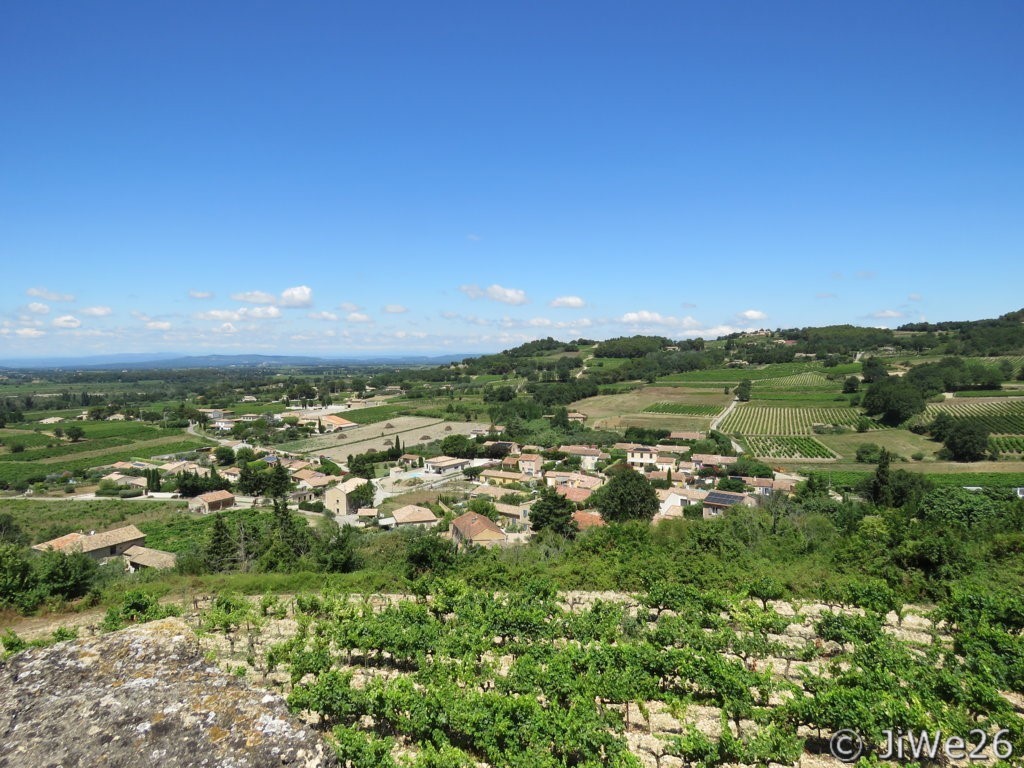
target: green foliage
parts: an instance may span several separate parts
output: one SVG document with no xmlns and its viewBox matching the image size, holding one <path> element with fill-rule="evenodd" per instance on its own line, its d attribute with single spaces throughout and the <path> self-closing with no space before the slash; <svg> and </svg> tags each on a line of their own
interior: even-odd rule
<svg viewBox="0 0 1024 768">
<path fill-rule="evenodd" d="M 982 423 L 972 420 L 962 420 L 954 423 L 946 432 L 944 443 L 946 449 L 953 460 L 964 462 L 978 461 L 984 459 L 988 452 L 989 431 Z"/>
<path fill-rule="evenodd" d="M 898 377 L 888 377 L 876 381 L 870 386 L 862 401 L 862 406 L 869 415 L 878 416 L 883 423 L 892 426 L 897 426 L 925 410 L 925 399 L 921 392 L 910 382 Z"/>
<path fill-rule="evenodd" d="M 650 520 L 658 510 L 658 500 L 654 489 L 643 476 L 629 467 L 612 477 L 607 484 L 599 489 L 592 498 L 594 504 L 608 522 L 621 522 L 631 520 Z"/>
<path fill-rule="evenodd" d="M 530 509 L 530 522 L 534 531 L 549 530 L 561 536 L 572 538 L 578 532 L 578 528 L 572 517 L 576 506 L 568 499 L 557 493 L 553 487 L 545 486 L 541 490 L 538 498 Z"/>
<path fill-rule="evenodd" d="M 172 605 L 160 605 L 157 599 L 151 595 L 138 590 L 129 590 L 124 595 L 119 606 L 109 608 L 101 627 L 106 631 L 110 631 L 120 629 L 130 624 L 143 623 L 168 617 L 180 615 L 180 609 Z"/>
</svg>

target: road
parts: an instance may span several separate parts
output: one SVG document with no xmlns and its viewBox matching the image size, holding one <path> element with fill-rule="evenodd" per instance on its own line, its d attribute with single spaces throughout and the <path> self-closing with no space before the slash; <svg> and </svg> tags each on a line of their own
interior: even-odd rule
<svg viewBox="0 0 1024 768">
<path fill-rule="evenodd" d="M 719 425 L 734 409 L 740 401 L 733 399 L 724 411 L 712 419 L 710 426 L 710 430 L 717 430 Z M 731 444 L 737 455 L 743 454 L 744 450 L 736 441 L 730 438 Z"/>
</svg>

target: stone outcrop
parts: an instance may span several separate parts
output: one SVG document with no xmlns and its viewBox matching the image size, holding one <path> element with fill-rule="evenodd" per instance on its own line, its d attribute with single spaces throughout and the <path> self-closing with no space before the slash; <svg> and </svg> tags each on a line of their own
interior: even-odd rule
<svg viewBox="0 0 1024 768">
<path fill-rule="evenodd" d="M 64 642 L 47 648 L 27 650 L 0 664 L 0 768 L 95 766 L 132 766 L 250 768 L 293 766 L 300 768 L 326 768 L 337 765 L 332 752 L 316 732 L 290 715 L 281 696 L 257 689 L 207 663 L 192 631 L 180 619 L 167 619 L 94 638 Z"/>
</svg>

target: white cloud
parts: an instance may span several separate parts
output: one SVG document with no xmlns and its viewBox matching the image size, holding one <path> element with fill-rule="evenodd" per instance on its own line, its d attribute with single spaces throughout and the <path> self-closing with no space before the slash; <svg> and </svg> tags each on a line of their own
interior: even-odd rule
<svg viewBox="0 0 1024 768">
<path fill-rule="evenodd" d="M 49 290 L 43 287 L 34 287 L 26 290 L 26 294 L 30 296 L 35 297 L 54 302 L 69 302 L 74 301 L 75 296 L 68 294 L 60 294 Z"/>
<path fill-rule="evenodd" d="M 336 321 L 338 320 L 338 315 L 332 312 L 326 311 L 310 312 L 308 317 L 315 320 Z"/>
<path fill-rule="evenodd" d="M 24 338 L 37 338 L 46 334 L 46 332 L 35 328 L 21 328 L 14 331 L 15 335 Z"/>
<path fill-rule="evenodd" d="M 910 301 L 921 301 L 923 297 L 918 293 L 910 293 L 907 298 Z"/>
<path fill-rule="evenodd" d="M 832 299 L 837 298 L 837 294 L 830 292 L 820 292 L 816 294 L 816 298 L 821 299 Z"/>
<path fill-rule="evenodd" d="M 444 311 L 440 314 L 442 318 L 451 320 L 452 319 L 456 319 L 459 317 L 459 313 L 449 311 Z"/>
<path fill-rule="evenodd" d="M 169 330 L 172 326 L 171 322 L 163 321 L 148 321 L 146 324 L 146 328 L 152 330 Z"/>
<path fill-rule="evenodd" d="M 697 304 L 690 302 L 683 302 L 680 306 L 687 309 L 696 308 Z"/>
<path fill-rule="evenodd" d="M 190 290 L 188 294 L 190 298 L 198 300 L 204 300 L 212 298 L 214 294 L 208 291 Z"/>
<path fill-rule="evenodd" d="M 282 312 L 275 306 L 266 306 L 262 307 L 244 308 L 239 311 L 241 316 L 256 319 L 268 319 L 279 318 Z"/>
<path fill-rule="evenodd" d="M 346 317 L 346 321 L 354 323 L 366 323 L 371 322 L 371 318 L 367 315 L 363 313 L 355 312 L 350 312 Z"/>
<path fill-rule="evenodd" d="M 497 302 L 513 305 L 519 305 L 527 303 L 528 299 L 524 291 L 520 289 L 506 288 L 494 283 L 485 290 L 474 284 L 460 285 L 459 290 L 472 299 L 487 298 Z"/>
<path fill-rule="evenodd" d="M 896 310 L 889 309 L 885 309 L 874 312 L 869 316 L 878 319 L 887 319 L 900 318 L 905 317 L 903 313 Z"/>
<path fill-rule="evenodd" d="M 237 293 L 231 295 L 232 300 L 239 302 L 261 304 L 274 304 L 278 300 L 273 295 L 262 291 L 251 291 L 247 292 Z"/>
<path fill-rule="evenodd" d="M 740 312 L 738 316 L 749 321 L 759 321 L 767 318 L 767 314 L 762 311 L 754 309 L 749 309 L 742 312 Z"/>
<path fill-rule="evenodd" d="M 679 318 L 672 316 L 664 316 L 656 312 L 645 310 L 641 310 L 624 314 L 619 321 L 628 325 L 652 325 L 685 328 L 697 328 L 701 323 L 689 316 Z"/>
<path fill-rule="evenodd" d="M 66 315 L 55 318 L 53 321 L 53 325 L 58 328 L 71 329 L 77 328 L 81 325 L 81 321 L 77 318 L 71 315 Z"/>
<path fill-rule="evenodd" d="M 213 332 L 221 334 L 228 334 L 228 335 L 237 333 L 237 329 L 231 322 L 226 322 L 221 325 L 213 329 L 212 328 Z"/>
<path fill-rule="evenodd" d="M 284 307 L 306 307 L 311 306 L 313 301 L 312 290 L 309 286 L 302 285 L 285 289 L 281 295 L 280 304 Z"/>
<path fill-rule="evenodd" d="M 486 292 L 488 298 L 498 302 L 513 305 L 519 305 L 527 303 L 528 300 L 524 291 L 519 289 L 506 288 L 496 284 L 488 287 Z"/>
<path fill-rule="evenodd" d="M 563 296 L 556 298 L 550 302 L 550 307 L 575 308 L 582 308 L 586 305 L 584 301 L 581 297 L 575 296 Z"/>
<path fill-rule="evenodd" d="M 546 327 L 552 325 L 552 321 L 549 319 L 541 317 L 536 317 L 531 319 L 527 323 L 527 325 L 533 327 Z"/>
<path fill-rule="evenodd" d="M 93 317 L 104 317 L 112 314 L 112 309 L 107 306 L 94 306 L 81 309 L 82 314 Z"/>
<path fill-rule="evenodd" d="M 359 305 L 351 302 L 343 302 L 337 307 L 345 312 L 356 312 L 362 309 Z"/>
<path fill-rule="evenodd" d="M 49 306 L 40 302 L 32 302 L 27 307 L 30 312 L 36 314 L 47 314 L 50 310 Z"/>
<path fill-rule="evenodd" d="M 237 321 L 241 319 L 240 311 L 230 310 L 210 310 L 205 312 L 199 313 L 195 316 L 197 319 L 204 320 L 227 321 Z"/>
<path fill-rule="evenodd" d="M 407 312 L 407 308 L 400 304 L 389 304 L 384 306 L 383 311 L 390 314 L 399 314 Z"/>
</svg>

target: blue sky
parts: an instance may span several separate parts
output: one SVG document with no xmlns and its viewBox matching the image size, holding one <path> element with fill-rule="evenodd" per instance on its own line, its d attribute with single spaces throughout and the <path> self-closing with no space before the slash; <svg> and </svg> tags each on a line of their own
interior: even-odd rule
<svg viewBox="0 0 1024 768">
<path fill-rule="evenodd" d="M 70 2 L 6 4 L 0 22 L 0 357 L 151 351 L 348 354 L 493 351 L 541 336 L 602 338 L 638 332 L 709 337 L 745 328 L 848 323 L 892 326 L 911 321 L 991 317 L 1024 306 L 1024 45 L 1024 5 L 1018 2 L 702 2 L 586 2 L 295 2 Z"/>
</svg>

